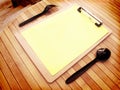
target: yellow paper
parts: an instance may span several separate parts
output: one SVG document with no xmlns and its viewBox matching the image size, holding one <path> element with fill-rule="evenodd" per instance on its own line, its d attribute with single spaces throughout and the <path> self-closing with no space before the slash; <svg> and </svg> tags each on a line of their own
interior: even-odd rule
<svg viewBox="0 0 120 90">
<path fill-rule="evenodd" d="M 51 75 L 54 75 L 64 68 L 64 67 L 70 63 L 77 57 L 83 53 L 93 45 L 100 39 L 109 32 L 102 26 L 100 27 L 95 26 L 91 19 L 82 13 L 79 13 L 77 10 L 78 6 L 75 5 L 66 10 L 51 17 L 39 23 L 34 26 L 23 31 L 22 30 L 22 34 L 25 39 L 30 46 L 39 58 Z"/>
</svg>

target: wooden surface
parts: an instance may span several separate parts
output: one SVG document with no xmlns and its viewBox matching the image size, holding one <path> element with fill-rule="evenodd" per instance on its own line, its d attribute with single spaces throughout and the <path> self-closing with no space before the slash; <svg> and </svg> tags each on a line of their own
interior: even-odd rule
<svg viewBox="0 0 120 90">
<path fill-rule="evenodd" d="M 26 90 L 31 90 L 29 89 L 38 90 L 102 90 L 120 90 L 120 18 L 120 0 L 68 0 L 44 0 L 34 5 L 30 5 L 24 8 L 22 7 L 13 8 L 6 5 L 4 7 L 0 7 L 0 30 L 4 30 L 0 35 L 0 89 L 5 90 L 21 90 L 19 89 Z M 59 6 L 60 7 L 53 8 L 51 14 L 53 14 L 65 7 L 74 3 L 78 3 L 79 5 L 84 7 L 94 14 L 103 21 L 104 25 L 108 27 L 111 31 L 112 29 L 112 34 L 89 53 L 76 64 L 60 77 L 55 81 L 56 82 L 50 83 L 46 82 L 46 81 L 38 70 L 33 63 L 30 58 L 26 53 L 25 51 L 16 38 L 15 35 L 20 33 L 19 32 L 20 28 L 18 26 L 19 23 L 42 11 L 44 7 L 48 4 L 55 4 Z M 69 85 L 65 84 L 65 80 L 73 73 L 80 68 L 85 65 L 93 59 L 94 59 L 96 50 L 102 47 L 106 47 L 110 49 L 112 53 L 110 58 L 108 61 L 104 62 L 98 62 L 85 73 L 74 82 L 70 84 Z M 46 15 L 36 20 L 42 20 L 49 15 Z M 25 26 L 27 27 L 33 23 L 29 23 L 31 24 Z"/>
<path fill-rule="evenodd" d="M 29 4 L 34 4 L 38 2 L 39 1 L 41 0 L 11 0 L 13 7 L 16 7 L 20 5 L 25 6 Z"/>
</svg>

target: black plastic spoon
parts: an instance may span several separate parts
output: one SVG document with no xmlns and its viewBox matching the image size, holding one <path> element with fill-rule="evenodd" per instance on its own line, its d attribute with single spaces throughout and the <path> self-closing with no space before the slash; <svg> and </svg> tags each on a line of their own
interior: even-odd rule
<svg viewBox="0 0 120 90">
<path fill-rule="evenodd" d="M 111 53 L 109 49 L 105 48 L 101 48 L 97 50 L 95 59 L 82 68 L 80 69 L 69 77 L 66 81 L 66 84 L 68 84 L 74 81 L 75 80 L 86 71 L 94 64 L 98 61 L 104 61 L 108 59 L 110 57 Z"/>
<path fill-rule="evenodd" d="M 21 27 L 36 19 L 41 16 L 45 14 L 52 8 L 56 6 L 57 5 L 50 4 L 52 5 L 47 5 L 42 12 L 30 18 L 25 21 L 24 21 L 18 25 L 20 26 L 18 27 Z"/>
</svg>

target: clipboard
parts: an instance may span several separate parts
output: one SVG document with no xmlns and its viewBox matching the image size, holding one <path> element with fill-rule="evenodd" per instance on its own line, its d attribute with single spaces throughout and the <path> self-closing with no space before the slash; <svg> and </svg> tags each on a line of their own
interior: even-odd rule
<svg viewBox="0 0 120 90">
<path fill-rule="evenodd" d="M 111 34 L 111 31 L 110 31 L 102 25 L 102 22 L 85 9 L 77 5 L 73 5 L 61 12 L 59 12 L 51 17 L 48 18 L 43 21 L 39 22 L 33 26 L 30 27 L 20 31 L 20 35 L 16 35 L 16 36 L 18 40 L 21 44 L 27 53 L 30 57 L 32 61 L 36 66 L 46 80 L 51 83 L 52 82 L 58 78 L 58 77 L 64 73 L 71 67 L 76 63 L 89 52 L 102 41 Z"/>
</svg>

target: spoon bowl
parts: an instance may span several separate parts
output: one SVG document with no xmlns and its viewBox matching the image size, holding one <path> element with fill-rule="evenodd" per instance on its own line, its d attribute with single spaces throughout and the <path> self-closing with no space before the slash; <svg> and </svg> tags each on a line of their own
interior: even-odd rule
<svg viewBox="0 0 120 90">
<path fill-rule="evenodd" d="M 96 59 L 102 61 L 106 60 L 110 57 L 111 53 L 109 49 L 105 48 L 101 48 L 97 50 L 96 55 Z"/>
</svg>

